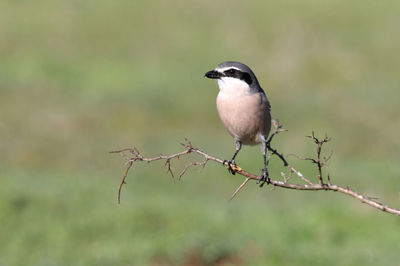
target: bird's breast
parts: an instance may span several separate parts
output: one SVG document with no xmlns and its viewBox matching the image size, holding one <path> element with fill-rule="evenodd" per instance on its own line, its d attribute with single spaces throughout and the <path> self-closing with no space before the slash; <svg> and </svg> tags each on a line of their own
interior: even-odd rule
<svg viewBox="0 0 400 266">
<path fill-rule="evenodd" d="M 235 139 L 239 140 L 244 144 L 253 145 L 261 142 L 260 135 L 267 136 L 270 129 L 270 114 L 268 101 L 264 93 L 256 93 L 237 95 L 227 94 L 220 91 L 217 97 L 217 109 L 221 120 L 223 124 L 228 131 Z"/>
</svg>

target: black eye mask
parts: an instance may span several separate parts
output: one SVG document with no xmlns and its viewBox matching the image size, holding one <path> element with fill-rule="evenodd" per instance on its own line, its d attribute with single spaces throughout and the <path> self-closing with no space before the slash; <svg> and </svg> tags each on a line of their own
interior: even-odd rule
<svg viewBox="0 0 400 266">
<path fill-rule="evenodd" d="M 232 68 L 225 71 L 224 70 L 224 74 L 226 77 L 230 77 L 237 78 L 244 81 L 245 82 L 250 86 L 252 83 L 252 79 L 250 74 L 233 68 Z"/>
</svg>

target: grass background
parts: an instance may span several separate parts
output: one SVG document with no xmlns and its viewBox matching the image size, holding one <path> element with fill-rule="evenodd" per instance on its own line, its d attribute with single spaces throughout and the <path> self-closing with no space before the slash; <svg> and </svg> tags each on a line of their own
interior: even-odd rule
<svg viewBox="0 0 400 266">
<path fill-rule="evenodd" d="M 252 183 L 231 202 L 227 201 L 242 179 L 211 163 L 203 170 L 194 169 L 180 182 L 173 184 L 162 163 L 134 166 L 123 191 L 121 206 L 116 203 L 117 189 L 124 169 L 122 158 L 107 151 L 135 145 L 146 155 L 178 151 L 185 137 L 189 137 L 194 144 L 220 157 L 227 158 L 234 152 L 232 140 L 219 121 L 215 108 L 216 84 L 203 78 L 203 74 L 224 60 L 235 60 L 247 63 L 253 68 L 272 103 L 272 113 L 290 131 L 277 138 L 275 144 L 282 152 L 311 156 L 316 148 L 305 137 L 313 130 L 321 137 L 326 131 L 333 138 L 326 151 L 335 151 L 329 168 L 334 183 L 350 186 L 395 207 L 400 207 L 400 137 L 399 79 L 400 59 L 400 4 L 396 1 L 225 1 L 120 1 L 4 0 L 0 4 L 0 265 L 399 265 L 400 221 L 398 217 L 383 213 L 340 194 L 323 192 L 301 192 L 257 187 Z M 236 160 L 245 168 L 257 173 L 263 164 L 258 147 L 245 147 Z M 316 170 L 308 164 L 291 159 L 305 174 L 314 175 Z M 273 160 L 270 173 L 276 177 L 281 170 L 281 162 Z M 185 162 L 177 162 L 173 166 L 178 170 Z"/>
</svg>

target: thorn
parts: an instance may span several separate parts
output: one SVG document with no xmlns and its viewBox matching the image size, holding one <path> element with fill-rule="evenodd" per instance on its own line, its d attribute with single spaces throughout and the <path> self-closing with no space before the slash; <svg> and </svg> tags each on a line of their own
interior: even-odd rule
<svg viewBox="0 0 400 266">
<path fill-rule="evenodd" d="M 237 194 L 247 183 L 250 179 L 251 178 L 246 178 L 246 179 L 235 191 L 232 195 L 230 199 L 230 202 Z"/>
</svg>

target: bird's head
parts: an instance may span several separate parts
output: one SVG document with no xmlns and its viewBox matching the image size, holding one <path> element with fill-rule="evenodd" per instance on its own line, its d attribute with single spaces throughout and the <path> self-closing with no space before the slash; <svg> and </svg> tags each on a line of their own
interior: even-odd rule
<svg viewBox="0 0 400 266">
<path fill-rule="evenodd" d="M 220 90 L 226 92 L 236 92 L 234 93 L 245 92 L 249 93 L 252 92 L 258 92 L 260 88 L 258 81 L 252 70 L 246 65 L 242 63 L 238 62 L 231 61 L 227 61 L 220 64 L 214 69 L 209 71 L 205 73 L 205 77 L 217 80 Z"/>
</svg>

